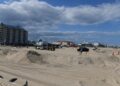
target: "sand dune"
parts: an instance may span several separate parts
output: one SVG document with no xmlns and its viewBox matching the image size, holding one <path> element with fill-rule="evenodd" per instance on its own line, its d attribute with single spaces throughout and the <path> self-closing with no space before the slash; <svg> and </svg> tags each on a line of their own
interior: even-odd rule
<svg viewBox="0 0 120 86">
<path fill-rule="evenodd" d="M 120 86 L 120 55 L 118 55 L 118 53 L 119 49 L 105 48 L 100 48 L 100 50 L 93 51 L 91 47 L 89 54 L 84 53 L 80 55 L 76 48 L 67 48 L 57 49 L 56 51 L 36 50 L 33 48 L 17 48 L 5 47 L 1 47 L 0 52 L 0 75 L 4 76 L 4 79 L 0 79 L 0 86 L 22 86 L 24 85 L 26 80 L 29 82 L 29 86 Z M 12 77 L 17 77 L 18 79 L 15 83 L 15 84 L 8 82 L 10 78 L 14 78 Z M 114 54 L 113 56 L 113 52 L 115 52 Z"/>
</svg>

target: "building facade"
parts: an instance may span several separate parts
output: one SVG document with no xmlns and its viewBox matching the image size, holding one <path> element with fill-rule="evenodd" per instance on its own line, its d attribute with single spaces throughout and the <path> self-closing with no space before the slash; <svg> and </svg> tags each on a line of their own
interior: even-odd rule
<svg viewBox="0 0 120 86">
<path fill-rule="evenodd" d="M 28 40 L 28 33 L 25 29 L 18 27 L 17 27 L 6 25 L 2 23 L 0 25 L 0 44 L 13 45 L 23 45 L 27 44 Z"/>
<path fill-rule="evenodd" d="M 68 41 L 57 41 L 56 44 L 58 44 L 62 46 L 71 47 L 76 47 L 76 44 L 74 42 Z"/>
</svg>

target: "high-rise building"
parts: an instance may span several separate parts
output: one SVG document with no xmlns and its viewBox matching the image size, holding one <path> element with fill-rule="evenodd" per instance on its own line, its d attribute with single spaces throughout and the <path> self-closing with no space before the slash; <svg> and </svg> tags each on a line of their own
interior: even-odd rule
<svg viewBox="0 0 120 86">
<path fill-rule="evenodd" d="M 0 26 L 0 44 L 14 45 L 23 45 L 27 44 L 28 40 L 28 32 L 24 29 L 20 27 L 17 27 L 8 25 L 1 23 Z"/>
</svg>

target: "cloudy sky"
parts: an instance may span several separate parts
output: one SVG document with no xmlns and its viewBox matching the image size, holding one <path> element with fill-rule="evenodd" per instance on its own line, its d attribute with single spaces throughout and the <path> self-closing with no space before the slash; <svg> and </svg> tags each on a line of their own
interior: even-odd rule
<svg viewBox="0 0 120 86">
<path fill-rule="evenodd" d="M 71 40 L 77 42 L 85 41 L 94 42 L 94 41 L 99 42 L 111 44 L 120 44 L 120 0 L 0 0 L 0 22 L 2 22 L 11 25 L 17 25 L 24 27 L 29 33 L 29 39 L 36 40 L 41 39 L 50 41 L 59 40 Z"/>
</svg>

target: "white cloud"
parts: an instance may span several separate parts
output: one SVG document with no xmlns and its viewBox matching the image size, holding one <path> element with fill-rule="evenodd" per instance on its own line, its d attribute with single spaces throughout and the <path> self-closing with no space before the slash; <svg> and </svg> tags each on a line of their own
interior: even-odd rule
<svg viewBox="0 0 120 86">
<path fill-rule="evenodd" d="M 81 6 L 70 8 L 66 8 L 66 11 L 64 13 L 65 22 L 69 23 L 70 24 L 92 24 L 101 23 L 113 20 L 120 19 L 120 4 L 104 4 L 100 5 L 95 7 L 96 6 Z"/>
<path fill-rule="evenodd" d="M 16 25 L 20 25 L 32 31 L 37 30 L 38 32 L 44 29 L 54 28 L 57 24 L 72 24 L 77 25 L 77 24 L 81 25 L 85 25 L 96 24 L 102 23 L 110 21 L 119 21 L 120 19 L 120 3 L 108 4 L 104 4 L 96 6 L 91 6 L 87 5 L 81 6 L 71 7 L 67 7 L 53 6 L 43 1 L 33 0 L 10 0 L 9 2 L 5 3 L 1 3 L 0 6 L 0 21 L 9 24 Z"/>
<path fill-rule="evenodd" d="M 32 28 L 36 29 L 37 26 L 37 29 L 39 25 L 39 29 L 43 29 L 52 27 L 56 25 L 60 20 L 61 16 L 61 10 L 48 4 L 45 2 L 40 1 L 36 0 L 20 0 L 22 1 L 17 1 L 9 2 L 5 4 L 0 4 L 0 21 L 5 23 L 15 25 L 19 25 L 30 28 L 30 29 Z"/>
</svg>

